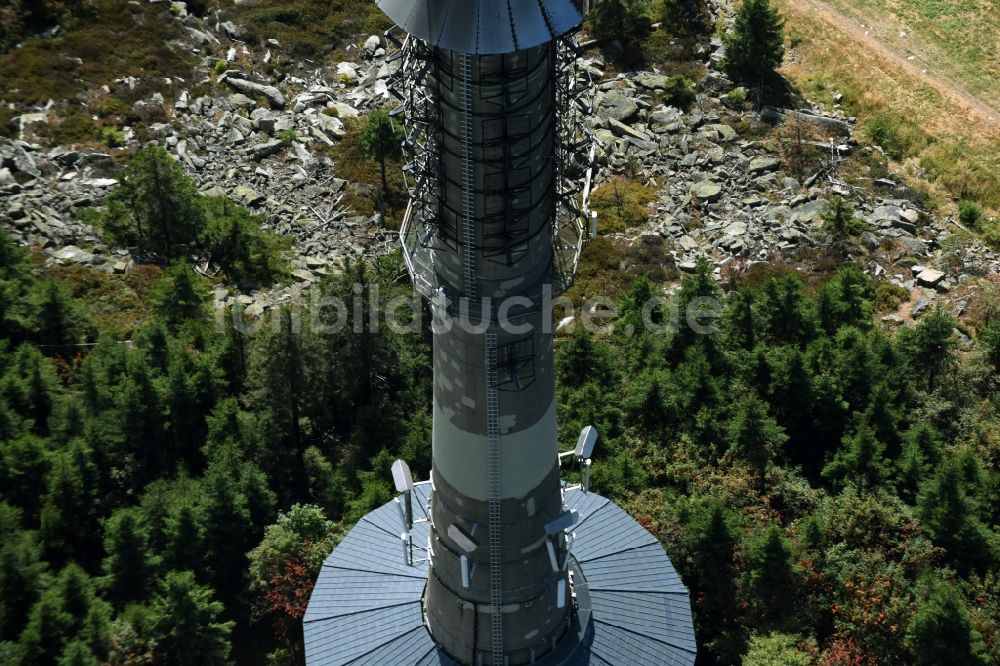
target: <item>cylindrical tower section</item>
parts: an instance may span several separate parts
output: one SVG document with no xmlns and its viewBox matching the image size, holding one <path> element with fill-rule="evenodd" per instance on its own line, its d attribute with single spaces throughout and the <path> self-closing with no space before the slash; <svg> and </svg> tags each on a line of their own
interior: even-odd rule
<svg viewBox="0 0 1000 666">
<path fill-rule="evenodd" d="M 559 93 L 557 39 L 583 20 L 573 0 L 377 0 L 382 9 L 421 44 L 407 53 L 420 82 L 409 90 L 408 120 L 415 129 L 407 143 L 418 156 L 412 166 L 414 207 L 404 223 L 403 244 L 415 286 L 432 301 L 435 317 L 430 562 L 424 608 L 429 631 L 441 648 L 462 664 L 492 666 L 544 663 L 570 635 L 572 620 L 564 510 L 559 478 L 551 325 L 542 306 L 555 275 Z"/>
<path fill-rule="evenodd" d="M 554 48 L 551 43 L 512 53 L 479 56 L 436 49 L 437 70 L 429 79 L 439 101 L 439 244 L 432 258 L 447 306 L 438 303 L 434 350 L 434 392 L 432 532 L 432 558 L 426 600 L 427 619 L 433 636 L 452 656 L 468 664 L 493 664 L 500 658 L 513 665 L 533 663 L 557 646 L 569 624 L 564 537 L 546 535 L 545 525 L 560 516 L 562 505 L 559 483 L 551 333 L 543 324 L 539 298 L 552 273 L 554 194 Z"/>
<path fill-rule="evenodd" d="M 552 42 L 529 49 L 502 54 L 479 56 L 436 48 L 436 67 L 428 80 L 437 97 L 440 117 L 438 142 L 440 157 L 438 226 L 439 239 L 448 246 L 434 257 L 441 282 L 450 299 L 521 294 L 537 297 L 541 285 L 551 268 L 555 180 L 555 132 L 554 47 Z"/>
</svg>

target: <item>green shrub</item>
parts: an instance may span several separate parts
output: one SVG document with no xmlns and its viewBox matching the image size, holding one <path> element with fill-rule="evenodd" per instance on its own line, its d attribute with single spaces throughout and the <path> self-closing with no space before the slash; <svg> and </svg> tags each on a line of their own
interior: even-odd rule
<svg viewBox="0 0 1000 666">
<path fill-rule="evenodd" d="M 682 75 L 677 74 L 668 77 L 667 84 L 664 90 L 665 102 L 670 105 L 683 109 L 688 107 L 696 98 L 694 82 L 690 79 Z"/>
<path fill-rule="evenodd" d="M 224 60 L 220 59 L 215 61 L 213 68 L 216 74 L 221 74 L 225 72 L 228 68 L 228 63 Z"/>
<path fill-rule="evenodd" d="M 600 39 L 618 39 L 627 50 L 638 43 L 649 31 L 651 6 L 649 0 L 602 0 L 592 9 L 587 18 L 589 30 L 594 37 Z"/>
<path fill-rule="evenodd" d="M 750 648 L 743 661 L 743 666 L 808 666 L 814 662 L 809 654 L 797 648 L 800 641 L 798 637 L 781 633 L 773 633 L 766 636 L 752 636 L 750 643 Z"/>
<path fill-rule="evenodd" d="M 739 86 L 730 91 L 728 95 L 732 108 L 738 110 L 742 110 L 746 109 L 747 103 L 747 93 L 745 87 Z"/>
<path fill-rule="evenodd" d="M 634 180 L 623 177 L 616 177 L 603 184 L 593 192 L 590 202 L 591 209 L 598 213 L 599 227 L 606 232 L 621 232 L 639 226 L 647 221 L 649 216 L 647 207 L 655 198 L 655 192 L 650 188 Z"/>
<path fill-rule="evenodd" d="M 973 201 L 963 200 L 958 203 L 959 221 L 966 227 L 974 230 L 980 227 L 984 219 L 984 212 L 981 206 Z"/>
<path fill-rule="evenodd" d="M 903 302 L 909 298 L 909 292 L 904 288 L 890 282 L 882 282 L 875 288 L 875 300 L 874 307 L 877 312 L 895 312 Z"/>
<path fill-rule="evenodd" d="M 893 112 L 879 112 L 865 125 L 865 130 L 868 136 L 877 144 L 892 158 L 898 160 L 906 156 L 912 145 L 912 141 L 905 131 L 899 118 Z"/>
<path fill-rule="evenodd" d="M 102 143 L 111 148 L 119 148 L 125 145 L 126 139 L 124 132 L 117 127 L 111 126 L 106 126 L 101 129 L 99 135 Z"/>
<path fill-rule="evenodd" d="M 278 139 L 284 142 L 289 143 L 296 141 L 297 137 L 296 129 L 292 128 L 288 128 L 280 131 L 277 135 Z"/>
</svg>

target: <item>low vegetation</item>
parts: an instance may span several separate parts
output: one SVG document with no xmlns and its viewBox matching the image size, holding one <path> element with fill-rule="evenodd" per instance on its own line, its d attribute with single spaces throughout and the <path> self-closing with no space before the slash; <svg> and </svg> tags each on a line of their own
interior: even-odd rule
<svg viewBox="0 0 1000 666">
<path fill-rule="evenodd" d="M 263 217 L 253 215 L 245 208 L 224 197 L 209 197 L 199 194 L 194 183 L 175 160 L 162 148 L 154 147 L 139 151 L 129 162 L 122 175 L 121 183 L 111 192 L 103 209 L 85 211 L 82 215 L 104 231 L 109 241 L 120 246 L 136 248 L 140 253 L 165 261 L 184 258 L 194 254 L 219 267 L 233 280 L 250 284 L 269 284 L 287 272 L 287 263 L 281 254 L 291 246 L 287 238 L 260 230 Z"/>
<path fill-rule="evenodd" d="M 401 130 L 397 120 L 386 126 L 392 134 L 381 135 L 377 128 L 383 126 L 381 121 L 369 121 L 370 116 L 344 119 L 346 135 L 329 150 L 339 174 L 348 181 L 347 190 L 342 201 L 357 215 L 369 215 L 381 210 L 389 224 L 397 228 L 401 225 L 408 198 L 408 194 L 402 171 L 401 152 L 393 148 Z M 380 148 L 377 155 L 373 148 Z"/>
<path fill-rule="evenodd" d="M 649 204 L 656 199 L 656 191 L 651 187 L 624 176 L 618 176 L 609 180 L 593 191 L 590 202 L 591 209 L 598 213 L 599 229 L 605 233 L 622 232 L 643 225 L 649 218 Z"/>
<path fill-rule="evenodd" d="M 295 58 L 318 59 L 364 36 L 375 34 L 379 35 L 393 26 L 375 3 L 365 0 L 342 0 L 334 3 L 321 0 L 295 0 L 288 2 L 276 2 L 272 0 L 250 0 L 227 8 L 224 14 L 243 28 L 245 38 L 257 46 L 266 46 L 266 40 L 275 39 Z"/>
<path fill-rule="evenodd" d="M 45 22 L 60 21 L 60 29 L 54 37 L 32 36 L 34 27 L 20 35 L 20 46 L 0 56 L 0 100 L 24 109 L 32 105 L 45 105 L 50 98 L 58 103 L 50 113 L 50 123 L 37 128 L 40 135 L 58 144 L 102 142 L 101 130 L 106 127 L 119 127 L 124 116 L 132 122 L 165 120 L 162 110 L 149 109 L 137 113 L 131 105 L 157 91 L 171 98 L 177 93 L 166 79 L 189 79 L 194 60 L 191 55 L 170 42 L 181 36 L 182 27 L 166 17 L 168 3 L 122 3 L 115 0 L 92 0 L 87 2 L 30 3 L 44 8 Z M 113 83 L 128 76 L 137 79 L 134 86 Z M 10 136 L 15 130 L 5 122 L 0 130 Z M 100 90 L 105 84 L 111 87 L 110 94 Z"/>
<path fill-rule="evenodd" d="M 819 13 L 807 11 L 794 2 L 779 0 L 789 33 L 795 36 L 795 44 L 790 48 L 795 57 L 786 60 L 780 71 L 811 99 L 832 106 L 835 92 L 844 96 L 840 103 L 846 112 L 857 117 L 866 134 L 897 162 L 903 171 L 930 184 L 932 193 L 939 202 L 969 198 L 991 211 L 1000 210 L 1000 171 L 995 167 L 1000 156 L 1000 127 L 975 113 L 892 60 L 865 47 L 826 22 Z M 969 5 L 956 2 L 924 3 L 920 0 L 906 0 L 887 9 L 891 12 L 918 6 L 947 19 L 935 36 L 930 36 L 932 22 L 925 22 L 917 33 L 906 37 L 907 44 L 926 44 L 947 34 L 956 37 L 963 30 L 991 30 L 992 14 L 987 10 L 984 21 L 958 19 Z M 951 49 L 954 57 L 972 63 L 995 57 L 994 50 L 978 48 L 978 44 L 989 43 L 996 33 L 984 42 L 948 41 L 970 45 L 970 49 Z M 879 20 L 863 17 L 865 25 L 883 25 L 885 6 L 865 0 L 837 0 L 834 4 L 842 9 L 848 4 L 877 6 Z M 892 44 L 893 29 L 881 36 Z"/>
</svg>

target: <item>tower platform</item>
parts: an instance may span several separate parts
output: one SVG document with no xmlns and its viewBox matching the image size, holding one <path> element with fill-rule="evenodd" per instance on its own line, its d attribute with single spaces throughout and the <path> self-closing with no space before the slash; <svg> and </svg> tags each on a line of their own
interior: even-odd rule
<svg viewBox="0 0 1000 666">
<path fill-rule="evenodd" d="M 579 512 L 570 567 L 576 609 L 571 629 L 554 652 L 535 663 L 545 666 L 691 666 L 695 662 L 696 647 L 688 593 L 660 543 L 634 519 L 607 498 L 575 488 L 564 489 L 565 506 Z M 400 534 L 406 530 L 397 501 L 391 501 L 362 518 L 325 561 L 313 591 L 304 620 L 305 651 L 309 666 L 410 666 L 461 666 L 436 645 L 424 621 L 422 601 L 428 573 L 426 547 L 431 523 L 415 522 L 411 530 L 414 565 L 407 564 Z M 411 493 L 414 519 L 428 519 L 426 508 L 431 482 L 417 483 Z"/>
</svg>

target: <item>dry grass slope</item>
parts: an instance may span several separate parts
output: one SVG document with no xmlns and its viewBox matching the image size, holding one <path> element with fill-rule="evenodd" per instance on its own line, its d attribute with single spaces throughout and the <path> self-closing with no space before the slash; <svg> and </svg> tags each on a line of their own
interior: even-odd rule
<svg viewBox="0 0 1000 666">
<path fill-rule="evenodd" d="M 787 19 L 786 31 L 791 46 L 782 71 L 813 100 L 831 104 L 834 91 L 844 93 L 846 109 L 859 117 L 861 126 L 871 129 L 888 127 L 897 145 L 901 165 L 907 172 L 927 178 L 932 182 L 932 192 L 942 204 L 962 198 L 975 199 L 994 212 L 1000 210 L 1000 116 L 991 121 L 981 109 L 964 101 L 960 89 L 946 85 L 951 77 L 927 75 L 889 42 L 878 49 L 878 38 L 854 27 L 857 21 L 832 18 L 829 11 L 823 12 L 821 3 L 779 0 L 778 4 Z M 994 66 L 998 55 L 985 52 L 980 61 L 984 68 Z M 920 33 L 909 33 L 912 49 L 923 38 Z M 930 4 L 925 0 L 900 0 L 909 5 Z M 960 5 L 959 0 L 940 0 L 939 5 Z M 1000 32 L 999 25 L 990 35 L 994 44 Z M 957 49 L 951 62 L 963 57 Z M 855 0 L 859 5 L 869 0 Z M 969 82 L 969 91 L 976 88 Z"/>
</svg>

